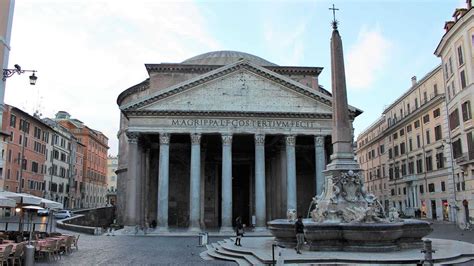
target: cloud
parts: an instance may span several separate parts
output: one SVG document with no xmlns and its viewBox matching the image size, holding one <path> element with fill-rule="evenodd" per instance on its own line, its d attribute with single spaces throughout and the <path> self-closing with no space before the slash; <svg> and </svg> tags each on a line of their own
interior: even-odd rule
<svg viewBox="0 0 474 266">
<path fill-rule="evenodd" d="M 263 35 L 266 46 L 273 51 L 272 53 L 276 55 L 283 65 L 300 65 L 302 60 L 304 59 L 304 53 L 305 49 L 304 40 L 305 42 L 304 36 L 306 32 L 307 24 L 307 20 L 302 19 L 293 23 L 291 22 L 285 26 L 282 25 L 274 20 L 276 18 L 265 18 L 263 26 Z"/>
<path fill-rule="evenodd" d="M 220 45 L 209 32 L 206 19 L 197 6 L 191 2 L 135 1 L 70 1 L 66 4 L 62 1 L 16 1 L 13 25 L 9 65 L 19 64 L 25 69 L 37 69 L 38 83 L 35 87 L 27 86 L 27 74 L 10 78 L 6 84 L 6 103 L 19 107 L 30 113 L 38 109 L 45 117 L 53 117 L 58 110 L 68 111 L 74 118 L 78 118 L 90 127 L 103 132 L 109 138 L 110 154 L 117 154 L 118 148 L 117 134 L 119 127 L 119 112 L 116 102 L 117 96 L 125 89 L 144 80 L 148 77 L 143 63 L 179 62 L 204 51 L 220 49 Z"/>
<path fill-rule="evenodd" d="M 360 31 L 356 42 L 349 50 L 347 58 L 347 77 L 349 89 L 360 90 L 370 90 L 372 86 L 377 79 L 379 74 L 383 73 L 383 70 L 386 64 L 389 60 L 390 51 L 393 46 L 389 40 L 383 36 L 379 28 L 377 26 L 375 29 L 369 30 L 364 27 Z"/>
</svg>

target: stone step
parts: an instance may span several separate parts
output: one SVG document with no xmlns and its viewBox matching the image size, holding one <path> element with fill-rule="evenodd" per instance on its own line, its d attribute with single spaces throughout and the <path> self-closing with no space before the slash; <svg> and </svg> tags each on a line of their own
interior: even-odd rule
<svg viewBox="0 0 474 266">
<path fill-rule="evenodd" d="M 214 250 L 208 250 L 208 255 L 213 258 L 218 260 L 233 261 L 240 265 L 251 265 L 244 259 L 237 258 L 233 258 L 226 256 L 222 255 L 218 253 Z"/>
<path fill-rule="evenodd" d="M 259 265 L 263 264 L 262 262 L 252 255 L 244 254 L 236 252 L 234 252 L 221 248 L 216 251 L 216 252 L 223 255 L 235 258 L 242 258 L 246 260 L 249 264 L 250 265 Z"/>
<path fill-rule="evenodd" d="M 224 239 L 220 244 L 222 249 L 227 250 L 225 251 L 229 252 L 243 256 L 253 265 L 259 265 L 264 264 L 259 258 L 254 255 L 252 251 L 245 247 L 236 246 L 235 244 L 235 240 L 229 239 Z"/>
<path fill-rule="evenodd" d="M 208 250 L 206 250 L 200 253 L 200 257 L 204 260 L 214 260 L 214 258 L 210 257 L 208 254 Z"/>
</svg>

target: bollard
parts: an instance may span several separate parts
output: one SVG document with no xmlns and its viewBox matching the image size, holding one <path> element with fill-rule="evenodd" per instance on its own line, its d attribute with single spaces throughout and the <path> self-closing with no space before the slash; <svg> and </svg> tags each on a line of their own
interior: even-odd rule
<svg viewBox="0 0 474 266">
<path fill-rule="evenodd" d="M 432 248 L 432 241 L 428 239 L 424 240 L 424 249 L 420 252 L 425 253 L 423 264 L 426 265 L 433 265 L 433 262 L 432 253 L 436 253 L 435 252 Z"/>
<path fill-rule="evenodd" d="M 208 244 L 208 234 L 207 232 L 203 232 L 198 234 L 199 238 L 199 242 L 198 246 L 204 246 Z"/>
<path fill-rule="evenodd" d="M 33 266 L 34 264 L 34 257 L 35 247 L 32 245 L 29 244 L 25 246 L 24 254 L 25 258 L 25 266 Z"/>
</svg>

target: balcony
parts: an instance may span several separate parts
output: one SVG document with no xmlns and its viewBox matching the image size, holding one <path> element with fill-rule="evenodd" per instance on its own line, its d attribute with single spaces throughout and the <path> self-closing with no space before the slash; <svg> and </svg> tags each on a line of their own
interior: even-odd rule
<svg viewBox="0 0 474 266">
<path fill-rule="evenodd" d="M 455 157 L 455 162 L 458 164 L 462 164 L 468 161 L 468 153 L 463 153 L 462 155 L 456 158 Z"/>
</svg>

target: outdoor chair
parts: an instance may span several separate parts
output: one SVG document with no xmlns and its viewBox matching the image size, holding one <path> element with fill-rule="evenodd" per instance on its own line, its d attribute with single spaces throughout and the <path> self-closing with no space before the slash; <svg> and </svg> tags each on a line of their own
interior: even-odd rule
<svg viewBox="0 0 474 266">
<path fill-rule="evenodd" d="M 78 237 L 74 237 L 73 244 L 73 248 L 74 246 L 77 251 L 78 249 L 78 241 L 80 237 L 80 235 L 76 236 Z"/>
<path fill-rule="evenodd" d="M 72 243 L 73 245 L 74 237 L 72 236 L 68 236 L 64 242 L 62 242 L 61 246 L 61 250 L 65 253 L 63 254 L 70 254 L 72 251 Z"/>
<path fill-rule="evenodd" d="M 45 257 L 47 256 L 48 261 L 50 260 L 51 256 L 55 257 L 55 251 L 57 243 L 57 240 L 53 240 L 55 241 L 48 241 L 46 245 L 40 247 L 40 253 L 44 255 Z"/>
<path fill-rule="evenodd" d="M 2 266 L 3 266 L 3 263 L 6 262 L 8 266 L 8 263 L 9 257 L 12 251 L 13 247 L 13 245 L 9 245 L 4 248 L 3 252 L 0 252 L 0 261 Z"/>
<path fill-rule="evenodd" d="M 63 239 L 59 240 L 57 240 L 56 243 L 55 251 L 55 255 L 61 259 L 61 247 L 65 242 L 65 240 Z"/>
<path fill-rule="evenodd" d="M 18 243 L 16 247 L 14 252 L 10 254 L 9 258 L 12 262 L 13 265 L 15 265 L 15 262 L 18 261 L 18 264 L 21 265 L 22 265 L 22 261 L 25 245 L 25 243 Z"/>
</svg>

